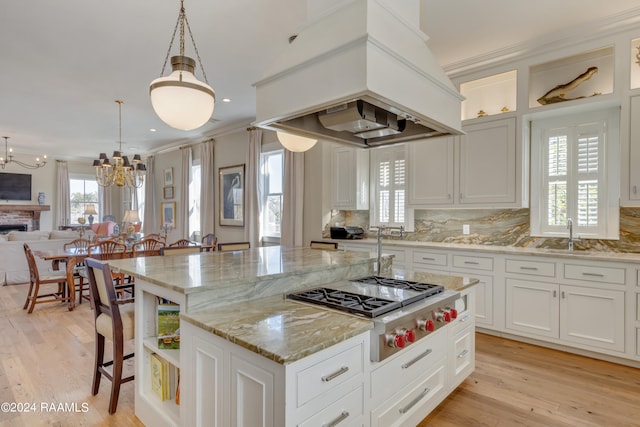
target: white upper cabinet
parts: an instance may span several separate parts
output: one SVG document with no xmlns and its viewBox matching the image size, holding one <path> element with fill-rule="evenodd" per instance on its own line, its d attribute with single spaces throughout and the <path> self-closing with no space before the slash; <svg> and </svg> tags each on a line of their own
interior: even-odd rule
<svg viewBox="0 0 640 427">
<path fill-rule="evenodd" d="M 408 153 L 409 189 L 408 202 L 409 206 L 432 205 L 445 205 L 453 203 L 454 191 L 454 146 L 456 138 L 451 136 L 440 137 L 427 139 L 423 141 L 408 143 Z"/>
<path fill-rule="evenodd" d="M 414 208 L 463 206 L 480 207 L 521 207 L 525 204 L 521 189 L 523 180 L 522 154 L 516 134 L 516 117 L 510 117 L 476 123 L 464 126 L 465 136 L 433 138 L 409 143 L 408 171 L 409 175 L 408 204 Z"/>
<path fill-rule="evenodd" d="M 629 165 L 638 165 L 640 161 L 640 120 L 637 119 L 640 117 L 640 96 L 634 96 L 630 98 L 630 129 L 629 148 L 630 152 L 629 161 Z M 631 205 L 636 205 L 640 199 L 640 168 L 633 166 L 629 167 L 629 200 L 635 203 L 628 203 Z"/>
<path fill-rule="evenodd" d="M 369 209 L 369 153 L 367 150 L 348 146 L 338 146 L 333 149 L 332 155 L 331 182 L 331 208 L 345 210 L 365 210 Z"/>
<path fill-rule="evenodd" d="M 460 183 L 458 202 L 465 205 L 477 205 L 516 204 L 516 187 L 521 178 L 517 176 L 516 172 L 518 160 L 516 156 L 516 141 L 515 118 L 508 118 L 465 126 L 464 130 L 467 134 L 460 137 L 458 162 Z"/>
</svg>

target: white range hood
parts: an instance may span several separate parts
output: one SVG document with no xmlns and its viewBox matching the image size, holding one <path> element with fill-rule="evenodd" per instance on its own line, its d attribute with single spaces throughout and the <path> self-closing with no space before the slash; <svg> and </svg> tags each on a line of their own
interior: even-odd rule
<svg viewBox="0 0 640 427">
<path fill-rule="evenodd" d="M 308 0 L 309 22 L 280 57 L 275 60 L 263 78 L 256 83 L 256 126 L 315 138 L 333 140 L 365 147 L 370 147 L 447 134 L 461 134 L 461 103 L 463 99 L 434 58 L 426 44 L 428 38 L 420 29 L 420 0 Z"/>
</svg>

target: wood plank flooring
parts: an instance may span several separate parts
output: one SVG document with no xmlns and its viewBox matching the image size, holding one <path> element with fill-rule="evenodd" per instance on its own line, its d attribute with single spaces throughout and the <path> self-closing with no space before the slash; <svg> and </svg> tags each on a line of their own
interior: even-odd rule
<svg viewBox="0 0 640 427">
<path fill-rule="evenodd" d="M 457 427 L 480 426 L 556 426 L 597 427 L 640 426 L 640 370 L 632 368 L 482 334 L 476 334 L 476 371 L 428 417 L 418 426 Z M 108 415 L 110 382 L 103 379 L 99 394 L 91 397 L 90 390 L 94 352 L 92 314 L 86 301 L 70 313 L 62 303 L 39 304 L 30 316 L 21 308 L 27 291 L 26 285 L 0 287 L 0 402 L 35 403 L 38 410 L 34 413 L 0 412 L 0 426 L 112 426 L 125 427 L 142 425 L 134 414 L 134 382 L 122 385 L 117 413 Z M 65 411 L 42 410 L 41 403 L 48 408 L 62 404 L 72 405 Z M 131 363 L 126 369 L 134 369 Z"/>
</svg>

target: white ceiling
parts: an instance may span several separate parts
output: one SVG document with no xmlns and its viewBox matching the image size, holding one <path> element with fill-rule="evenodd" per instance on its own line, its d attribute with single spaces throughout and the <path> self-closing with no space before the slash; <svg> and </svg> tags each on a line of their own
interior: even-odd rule
<svg viewBox="0 0 640 427">
<path fill-rule="evenodd" d="M 271 60 L 288 46 L 288 38 L 302 27 L 306 18 L 306 2 L 302 0 L 235 0 L 231 1 L 185 0 L 187 16 L 210 84 L 216 91 L 217 102 L 211 122 L 196 131 L 186 132 L 171 129 L 155 116 L 148 98 L 148 84 L 159 76 L 178 14 L 179 0 L 58 0 L 4 0 L 0 5 L 0 136 L 8 136 L 15 152 L 46 154 L 59 158 L 96 157 L 98 152 L 110 152 L 118 146 L 118 117 L 116 99 L 123 99 L 123 139 L 126 152 L 150 153 L 164 147 L 193 141 L 250 123 L 255 115 L 255 91 L 252 84 L 261 78 Z M 430 38 L 429 45 L 440 64 L 446 68 L 473 58 L 522 44 L 532 39 L 548 40 L 558 34 L 634 10 L 640 11 L 640 0 L 421 0 L 425 3 L 423 25 Z M 193 56 L 192 47 L 187 43 L 187 55 Z M 230 104 L 221 102 L 222 98 L 231 98 Z"/>
</svg>

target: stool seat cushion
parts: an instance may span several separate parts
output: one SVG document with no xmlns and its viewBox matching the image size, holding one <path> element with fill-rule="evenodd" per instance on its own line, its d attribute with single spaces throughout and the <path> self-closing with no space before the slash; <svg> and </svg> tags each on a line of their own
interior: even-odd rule
<svg viewBox="0 0 640 427">
<path fill-rule="evenodd" d="M 123 340 L 130 340 L 135 338 L 134 330 L 134 316 L 135 312 L 133 303 L 130 303 L 119 306 L 119 308 L 123 326 Z M 112 318 L 105 314 L 99 314 L 96 320 L 96 331 L 113 342 Z"/>
</svg>

